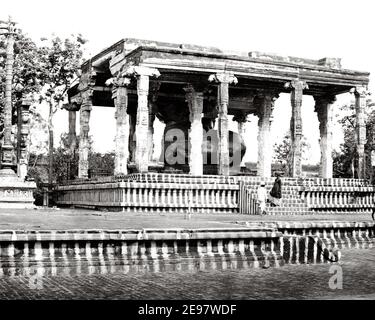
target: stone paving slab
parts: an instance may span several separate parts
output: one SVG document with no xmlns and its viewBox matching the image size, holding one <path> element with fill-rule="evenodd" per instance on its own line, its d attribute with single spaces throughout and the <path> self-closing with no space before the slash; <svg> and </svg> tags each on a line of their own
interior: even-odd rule
<svg viewBox="0 0 375 320">
<path fill-rule="evenodd" d="M 45 209 L 41 208 L 36 210 L 22 209 L 0 209 L 0 230 L 42 230 L 103 229 L 107 230 L 142 229 L 169 229 L 182 228 L 186 229 L 209 228 L 243 228 L 247 221 L 253 223 L 284 222 L 288 222 L 292 223 L 301 222 L 309 223 L 326 222 L 372 222 L 371 216 L 367 214 L 339 215 L 305 215 L 299 216 L 293 215 L 289 216 L 281 215 L 264 216 L 235 214 L 192 214 L 190 219 L 184 214 L 161 213 L 113 212 L 106 212 L 93 210 L 75 209 Z"/>
<path fill-rule="evenodd" d="M 144 272 L 129 274 L 86 275 L 74 276 L 39 276 L 35 273 L 27 277 L 0 277 L 0 299 L 28 299 L 32 300 L 47 299 L 185 299 L 193 300 L 202 299 L 314 299 L 375 299 L 375 271 L 374 267 L 375 255 L 375 249 L 358 250 L 354 248 L 343 251 L 342 263 L 340 265 L 324 264 L 312 265 L 314 264 L 289 265 L 278 268 L 212 270 L 193 272 L 162 272 L 156 273 Z M 342 267 L 342 289 L 330 288 L 329 283 L 333 273 L 338 267 Z"/>
</svg>

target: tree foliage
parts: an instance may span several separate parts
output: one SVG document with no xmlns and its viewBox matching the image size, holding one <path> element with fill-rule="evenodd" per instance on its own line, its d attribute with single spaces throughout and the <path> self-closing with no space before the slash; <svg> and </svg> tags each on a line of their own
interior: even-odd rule
<svg viewBox="0 0 375 320">
<path fill-rule="evenodd" d="M 73 35 L 69 38 L 63 40 L 56 36 L 53 36 L 49 39 L 44 38 L 43 44 L 39 46 L 31 39 L 21 31 L 15 35 L 12 95 L 14 122 L 16 114 L 17 107 L 20 103 L 23 95 L 31 93 L 37 95 L 40 102 L 44 101 L 48 103 L 51 112 L 49 117 L 48 126 L 52 128 L 52 117 L 67 97 L 66 93 L 70 85 L 78 77 L 80 70 L 80 66 L 82 62 L 84 40 L 81 35 Z M 3 114 L 5 86 L 5 71 L 6 55 L 0 55 L 0 133 L 2 132 L 3 122 L 2 118 Z M 0 39 L 0 49 L 5 49 L 7 44 L 6 37 L 3 35 Z"/>
<path fill-rule="evenodd" d="M 67 98 L 66 93 L 73 81 L 79 76 L 80 70 L 80 66 L 82 62 L 83 49 L 82 47 L 85 42 L 81 35 L 73 35 L 69 38 L 63 40 L 56 36 L 54 36 L 49 40 L 44 38 L 43 44 L 38 50 L 40 57 L 41 68 L 44 72 L 40 75 L 44 84 L 43 89 L 39 94 L 40 101 L 45 101 L 48 103 L 53 105 L 53 112 L 55 112 L 57 107 L 61 107 L 63 101 Z"/>
<path fill-rule="evenodd" d="M 69 147 L 69 138 L 67 133 L 61 135 L 60 144 L 53 152 L 54 162 L 52 175 L 54 183 L 60 183 L 67 180 L 78 178 L 79 146 L 79 138 L 72 153 Z M 89 154 L 88 158 L 89 164 L 89 170 L 93 176 L 102 175 L 113 175 L 114 167 L 114 152 L 111 152 L 103 154 L 92 151 L 92 138 L 90 135 L 89 140 Z"/>
<path fill-rule="evenodd" d="M 282 170 L 287 173 L 288 173 L 288 164 L 291 154 L 291 136 L 289 131 L 284 137 L 281 143 L 277 144 L 275 142 L 273 149 L 273 162 L 278 163 L 282 165 Z M 307 140 L 303 135 L 301 142 L 302 152 L 302 156 L 305 161 L 307 158 L 307 153 L 310 149 L 310 145 Z"/>
<path fill-rule="evenodd" d="M 43 118 L 36 112 L 32 116 L 31 130 L 35 129 L 44 135 L 47 133 L 48 137 L 48 141 L 47 146 L 49 150 L 49 182 L 59 180 L 61 175 L 58 171 L 63 167 L 63 163 L 66 159 L 62 157 L 59 148 L 55 150 L 53 144 L 53 117 L 57 110 L 62 107 L 63 103 L 67 100 L 67 91 L 73 82 L 78 78 L 80 71 L 80 66 L 83 61 L 83 47 L 86 41 L 80 35 L 73 35 L 65 40 L 53 35 L 49 39 L 43 38 L 40 46 L 34 42 L 21 31 L 15 36 L 12 92 L 13 114 L 14 116 L 13 123 L 15 123 L 17 106 L 20 105 L 23 95 L 31 93 L 44 106 L 48 107 L 49 115 L 47 121 L 43 121 Z M 5 65 L 7 56 L 1 55 L 0 60 L 0 111 L 2 111 L 4 104 Z M 36 150 L 30 150 L 35 154 L 34 161 L 36 163 L 46 144 L 39 140 L 41 146 Z M 5 36 L 0 39 L 0 47 L 6 48 L 7 40 Z M 38 177 L 35 166 L 33 166 L 31 173 L 34 177 Z M 3 121 L 0 116 L 0 139 L 2 130 Z M 52 164 L 55 159 L 57 162 L 55 166 Z M 54 150 L 60 154 L 53 155 Z"/>
</svg>

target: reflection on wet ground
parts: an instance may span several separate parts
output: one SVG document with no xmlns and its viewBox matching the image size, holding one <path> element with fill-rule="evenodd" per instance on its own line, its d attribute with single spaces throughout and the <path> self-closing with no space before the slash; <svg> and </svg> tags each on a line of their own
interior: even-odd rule
<svg viewBox="0 0 375 320">
<path fill-rule="evenodd" d="M 170 272 L 150 273 L 146 271 L 132 274 L 123 274 L 119 273 L 100 275 L 81 274 L 80 276 L 52 276 L 40 277 L 36 274 L 29 277 L 0 277 L 0 299 L 7 299 L 375 299 L 375 248 L 371 249 L 343 249 L 342 254 L 342 261 L 338 264 L 310 264 L 288 265 L 278 268 L 211 270 L 191 272 L 174 271 Z M 332 289 L 329 284 L 333 276 L 338 276 L 338 266 L 342 267 L 342 289 Z"/>
</svg>

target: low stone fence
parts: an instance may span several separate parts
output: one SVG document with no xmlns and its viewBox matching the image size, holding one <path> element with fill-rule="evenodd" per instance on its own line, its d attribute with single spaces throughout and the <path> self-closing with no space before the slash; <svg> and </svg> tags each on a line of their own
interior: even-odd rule
<svg viewBox="0 0 375 320">
<path fill-rule="evenodd" d="M 122 181 L 124 182 L 60 186 L 56 189 L 58 190 L 56 202 L 60 205 L 90 208 L 110 208 L 116 210 L 126 211 L 157 212 L 206 212 L 208 213 L 237 212 L 238 208 L 238 185 L 233 184 L 201 184 L 192 182 L 188 184 L 180 183 L 152 183 L 144 182 Z"/>
<path fill-rule="evenodd" d="M 264 178 L 249 176 L 217 176 L 213 175 L 195 176 L 184 174 L 135 173 L 123 176 L 108 177 L 86 180 L 79 180 L 60 185 L 55 188 L 55 200 L 58 205 L 122 211 L 151 212 L 180 212 L 203 213 L 227 213 L 258 214 L 256 199 L 256 191 L 261 182 L 265 182 L 267 191 L 271 190 L 275 178 Z M 374 193 L 375 189 L 367 180 L 353 179 L 289 178 L 282 178 L 282 196 L 281 206 L 277 207 L 268 206 L 266 211 L 270 215 L 297 215 L 319 213 L 366 213 L 371 214 L 375 198 Z"/>
</svg>

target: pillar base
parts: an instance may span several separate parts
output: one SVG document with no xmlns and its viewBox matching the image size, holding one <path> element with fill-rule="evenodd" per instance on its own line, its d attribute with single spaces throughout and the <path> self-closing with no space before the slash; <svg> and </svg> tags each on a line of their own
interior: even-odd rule
<svg viewBox="0 0 375 320">
<path fill-rule="evenodd" d="M 11 169 L 2 169 L 0 172 L 0 208 L 17 209 L 31 209 L 35 208 L 34 201 L 33 192 L 36 188 L 35 182 L 25 181 L 17 176 Z"/>
</svg>

